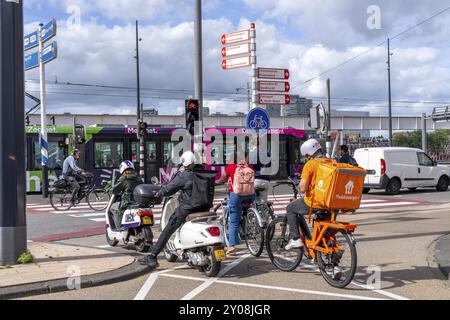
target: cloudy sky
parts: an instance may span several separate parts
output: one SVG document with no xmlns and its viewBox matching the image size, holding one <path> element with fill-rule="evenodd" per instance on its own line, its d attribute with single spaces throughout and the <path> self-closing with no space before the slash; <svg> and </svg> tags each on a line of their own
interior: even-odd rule
<svg viewBox="0 0 450 320">
<path fill-rule="evenodd" d="M 392 85 L 395 115 L 415 115 L 431 111 L 435 106 L 450 104 L 450 10 L 397 37 L 402 32 L 450 6 L 450 0 L 233 0 L 203 0 L 203 31 L 205 104 L 215 112 L 231 113 L 246 110 L 246 89 L 250 76 L 249 68 L 224 72 L 221 68 L 221 47 L 220 38 L 222 34 L 248 28 L 251 22 L 256 22 L 258 64 L 262 67 L 290 68 L 292 93 L 313 98 L 316 103 L 324 101 L 326 78 L 332 81 L 333 104 L 336 109 L 370 111 L 374 114 L 387 114 L 387 49 L 384 41 L 391 36 L 392 62 Z M 59 58 L 47 65 L 48 112 L 135 114 L 136 105 L 135 90 L 136 83 L 135 50 L 135 20 L 139 18 L 141 26 L 141 68 L 144 106 L 158 108 L 161 114 L 181 114 L 185 98 L 193 96 L 194 84 L 194 0 L 24 0 L 25 32 L 33 32 L 39 22 L 46 22 L 53 18 L 57 18 Z M 38 95 L 38 72 L 34 70 L 26 72 L 27 92 Z M 380 14 L 377 21 L 377 7 Z M 345 61 L 350 61 L 335 69 Z"/>
</svg>

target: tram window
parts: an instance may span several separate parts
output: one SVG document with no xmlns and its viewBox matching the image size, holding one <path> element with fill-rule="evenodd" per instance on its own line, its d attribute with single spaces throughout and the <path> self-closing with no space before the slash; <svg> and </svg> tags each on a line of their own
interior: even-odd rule
<svg viewBox="0 0 450 320">
<path fill-rule="evenodd" d="M 157 152 L 156 147 L 156 143 L 154 142 L 148 142 L 147 145 L 147 160 L 150 162 L 156 162 L 157 158 L 156 156 Z"/>
<path fill-rule="evenodd" d="M 48 154 L 49 158 L 49 163 L 48 168 L 51 170 L 62 170 L 63 166 L 64 158 L 64 148 L 60 148 L 58 142 L 54 142 L 50 141 L 49 144 Z M 39 141 L 34 141 L 34 163 L 33 170 L 42 170 L 41 157 L 41 147 Z"/>
<path fill-rule="evenodd" d="M 114 142 L 95 142 L 94 150 L 95 152 L 95 168 L 118 168 L 123 160 L 124 156 L 124 149 L 123 142 Z"/>
<path fill-rule="evenodd" d="M 147 142 L 146 149 L 147 156 L 146 156 L 145 160 L 148 162 L 156 162 L 157 157 L 156 156 L 156 142 Z M 132 146 L 132 154 L 131 152 L 132 157 L 132 161 L 136 166 L 139 164 L 140 160 L 140 143 L 138 142 L 133 142 L 131 148 Z"/>
<path fill-rule="evenodd" d="M 164 142 L 163 145 L 163 165 L 166 167 L 175 167 L 175 165 L 172 160 L 174 156 L 173 153 L 175 144 L 172 142 Z"/>
</svg>

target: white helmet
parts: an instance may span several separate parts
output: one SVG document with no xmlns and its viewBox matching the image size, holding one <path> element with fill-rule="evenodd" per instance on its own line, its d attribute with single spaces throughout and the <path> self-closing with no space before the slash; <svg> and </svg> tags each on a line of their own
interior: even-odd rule
<svg viewBox="0 0 450 320">
<path fill-rule="evenodd" d="M 130 169 L 135 170 L 135 168 L 134 164 L 130 161 L 126 160 L 127 161 L 122 162 L 120 166 L 120 174 L 123 174 L 125 171 Z"/>
<path fill-rule="evenodd" d="M 311 139 L 307 141 L 301 146 L 301 152 L 303 156 L 313 156 L 318 151 L 322 149 L 322 148 L 319 142 L 315 139 Z"/>
<path fill-rule="evenodd" d="M 181 158 L 181 164 L 185 167 L 187 167 L 195 163 L 195 156 L 193 152 L 189 151 L 188 151 L 184 153 Z"/>
</svg>

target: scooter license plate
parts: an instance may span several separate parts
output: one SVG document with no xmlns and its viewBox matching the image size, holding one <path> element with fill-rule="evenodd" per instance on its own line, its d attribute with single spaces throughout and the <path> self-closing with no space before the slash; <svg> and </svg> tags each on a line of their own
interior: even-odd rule
<svg viewBox="0 0 450 320">
<path fill-rule="evenodd" d="M 224 249 L 214 250 L 214 255 L 217 261 L 224 261 L 226 258 L 225 250 Z"/>
<path fill-rule="evenodd" d="M 142 217 L 142 223 L 140 224 L 145 225 L 153 225 L 153 218 L 151 217 Z"/>
</svg>

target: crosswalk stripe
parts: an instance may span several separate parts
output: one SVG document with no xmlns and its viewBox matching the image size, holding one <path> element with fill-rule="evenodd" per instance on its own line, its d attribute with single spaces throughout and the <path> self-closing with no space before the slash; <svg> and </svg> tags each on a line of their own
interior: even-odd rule
<svg viewBox="0 0 450 320">
<path fill-rule="evenodd" d="M 361 205 L 360 209 L 361 208 L 368 208 L 383 207 L 400 206 L 404 206 L 417 204 L 418 203 L 408 202 L 391 202 L 393 203 L 389 203 L 389 205 L 383 204 L 385 203 L 375 204 Z"/>
</svg>

